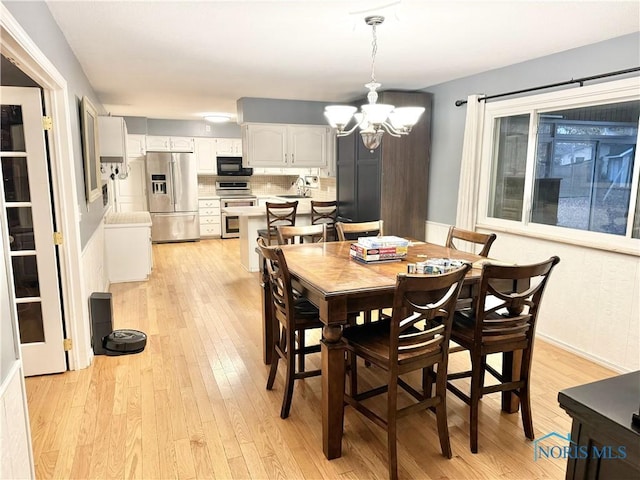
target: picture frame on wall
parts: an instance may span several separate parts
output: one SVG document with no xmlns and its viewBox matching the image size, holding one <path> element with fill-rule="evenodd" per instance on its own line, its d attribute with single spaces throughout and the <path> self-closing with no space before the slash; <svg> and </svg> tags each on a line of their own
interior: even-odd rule
<svg viewBox="0 0 640 480">
<path fill-rule="evenodd" d="M 98 116 L 96 108 L 85 95 L 82 99 L 82 122 L 81 129 L 83 148 L 85 183 L 85 189 L 87 202 L 91 203 L 102 196 L 101 182 L 101 176 L 98 139 Z"/>
</svg>

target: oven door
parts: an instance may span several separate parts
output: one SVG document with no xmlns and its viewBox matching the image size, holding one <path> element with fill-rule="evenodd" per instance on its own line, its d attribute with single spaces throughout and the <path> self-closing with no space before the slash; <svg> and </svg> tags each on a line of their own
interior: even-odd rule
<svg viewBox="0 0 640 480">
<path fill-rule="evenodd" d="M 226 213 L 222 213 L 221 218 L 221 238 L 238 238 L 240 235 L 240 224 L 239 217 L 235 215 L 231 215 Z M 229 207 L 248 207 L 257 205 L 257 198 L 225 198 L 221 199 L 221 209 Z"/>
</svg>

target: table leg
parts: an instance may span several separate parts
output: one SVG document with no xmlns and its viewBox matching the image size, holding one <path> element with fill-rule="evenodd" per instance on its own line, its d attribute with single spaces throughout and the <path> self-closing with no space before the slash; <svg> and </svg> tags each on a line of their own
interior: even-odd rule
<svg viewBox="0 0 640 480">
<path fill-rule="evenodd" d="M 504 352 L 502 362 L 502 373 L 505 380 L 515 381 L 519 379 L 522 359 L 522 350 L 512 352 Z M 514 392 L 502 392 L 502 410 L 507 413 L 517 413 L 519 408 L 519 398 Z"/>
<path fill-rule="evenodd" d="M 321 343 L 322 391 L 322 426 L 323 450 L 327 459 L 333 459 L 341 456 L 341 445 L 343 430 L 345 369 L 344 345 L 342 338 L 342 327 L 338 325 L 324 326 L 323 333 L 324 338 Z"/>
</svg>

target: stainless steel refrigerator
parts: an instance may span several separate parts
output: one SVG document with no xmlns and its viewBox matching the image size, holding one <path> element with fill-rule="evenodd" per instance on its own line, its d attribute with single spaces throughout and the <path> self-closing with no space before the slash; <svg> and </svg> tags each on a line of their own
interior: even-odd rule
<svg viewBox="0 0 640 480">
<path fill-rule="evenodd" d="M 199 234 L 197 164 L 193 153 L 147 152 L 146 159 L 147 186 L 149 209 L 152 221 L 151 235 L 153 242 L 171 242 L 193 240 L 199 240 Z"/>
</svg>

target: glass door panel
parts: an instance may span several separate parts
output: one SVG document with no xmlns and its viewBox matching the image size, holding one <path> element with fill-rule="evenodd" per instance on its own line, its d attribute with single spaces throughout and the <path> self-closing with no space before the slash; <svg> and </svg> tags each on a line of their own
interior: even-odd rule
<svg viewBox="0 0 640 480">
<path fill-rule="evenodd" d="M 42 106 L 40 90 L 36 88 L 3 87 L 1 89 L 3 103 L 0 107 L 0 225 L 3 238 L 4 255 L 8 257 L 7 267 L 11 274 L 10 300 L 17 317 L 23 365 L 25 376 L 59 372 L 66 370 L 66 358 L 63 346 L 62 319 L 56 250 L 53 240 L 53 215 L 51 206 L 49 172 L 42 121 Z"/>
</svg>

